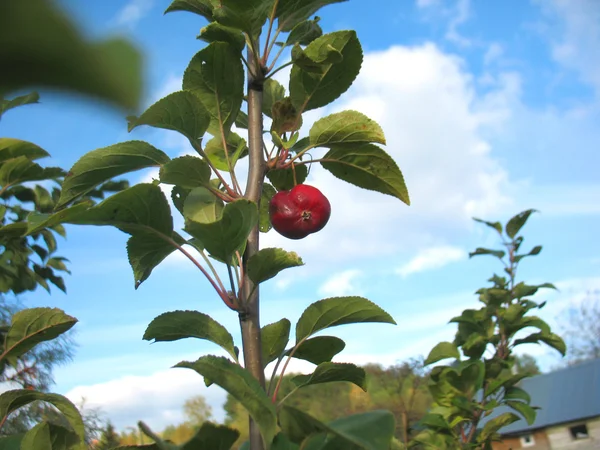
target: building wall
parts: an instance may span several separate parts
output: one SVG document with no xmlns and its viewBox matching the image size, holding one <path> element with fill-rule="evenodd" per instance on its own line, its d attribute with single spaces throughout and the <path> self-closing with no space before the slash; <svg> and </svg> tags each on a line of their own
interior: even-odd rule
<svg viewBox="0 0 600 450">
<path fill-rule="evenodd" d="M 600 418 L 584 421 L 580 421 L 549 428 L 546 431 L 552 450 L 585 450 L 600 449 Z M 588 430 L 589 438 L 575 440 L 573 439 L 569 428 L 574 425 L 582 424 L 582 422 L 586 424 Z"/>
<path fill-rule="evenodd" d="M 536 431 L 532 433 L 535 443 L 535 444 L 530 446 L 524 447 L 522 446 L 520 436 L 516 436 L 505 437 L 502 442 L 497 442 L 493 443 L 493 450 L 514 450 L 524 448 L 527 450 L 549 450 L 551 449 L 547 434 L 543 431 Z"/>
</svg>

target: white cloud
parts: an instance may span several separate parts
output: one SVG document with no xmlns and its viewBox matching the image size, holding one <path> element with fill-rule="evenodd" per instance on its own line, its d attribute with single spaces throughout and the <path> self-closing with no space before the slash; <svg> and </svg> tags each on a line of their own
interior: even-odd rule
<svg viewBox="0 0 600 450">
<path fill-rule="evenodd" d="M 206 388 L 201 376 L 189 369 L 172 369 L 154 373 L 148 376 L 127 376 L 101 383 L 85 386 L 79 386 L 69 391 L 66 396 L 75 403 L 79 403 L 83 397 L 87 407 L 100 409 L 119 429 L 134 425 L 138 420 L 142 420 L 156 431 L 161 431 L 166 425 L 180 423 L 184 420 L 182 408 L 185 400 L 196 395 L 203 395 L 213 410 L 213 415 L 216 420 L 222 420 L 224 416 L 222 406 L 226 397 L 225 391 L 216 386 Z"/>
<path fill-rule="evenodd" d="M 367 53 L 361 73 L 348 93 L 320 115 L 347 109 L 361 111 L 381 124 L 387 139 L 386 151 L 396 160 L 404 174 L 413 205 L 408 208 L 397 199 L 354 187 L 337 179 L 317 165 L 313 165 L 308 182 L 319 188 L 332 202 L 332 215 L 329 224 L 320 232 L 300 241 L 290 241 L 272 232 L 262 238 L 264 245 L 284 248 L 298 252 L 308 265 L 325 265 L 354 258 L 380 258 L 431 246 L 442 237 L 447 240 L 470 229 L 472 216 L 488 217 L 498 214 L 512 206 L 513 183 L 505 170 L 492 155 L 492 143 L 484 137 L 487 130 L 500 127 L 511 117 L 512 105 L 520 93 L 519 79 L 513 74 L 497 76 L 485 95 L 477 95 L 473 76 L 467 72 L 462 59 L 443 53 L 433 43 L 414 47 L 394 46 L 384 51 Z M 309 126 L 319 117 L 314 114 L 303 121 Z M 313 157 L 319 157 L 321 150 L 316 150 Z"/>
<path fill-rule="evenodd" d="M 455 9 L 449 23 L 445 37 L 450 41 L 461 46 L 466 46 L 470 45 L 470 40 L 461 35 L 458 30 L 460 26 L 467 22 L 470 16 L 470 0 L 457 0 L 456 3 Z"/>
<path fill-rule="evenodd" d="M 496 43 L 491 43 L 484 55 L 484 64 L 489 65 L 497 60 L 504 55 L 504 48 L 500 44 Z"/>
<path fill-rule="evenodd" d="M 132 0 L 119 11 L 114 19 L 114 23 L 120 26 L 134 27 L 151 9 L 154 2 L 153 0 Z"/>
<path fill-rule="evenodd" d="M 537 0 L 543 11 L 556 22 L 547 29 L 548 37 L 552 44 L 552 55 L 555 60 L 566 67 L 579 73 L 581 80 L 595 88 L 600 96 L 600 60 L 597 56 L 598 48 L 600 48 L 600 3 L 596 0 L 553 0 L 549 1 Z"/>
<path fill-rule="evenodd" d="M 354 269 L 350 269 L 333 275 L 319 288 L 319 294 L 326 296 L 343 296 L 351 293 L 356 294 L 358 289 L 355 281 L 362 275 L 362 271 Z"/>
<path fill-rule="evenodd" d="M 433 247 L 422 250 L 412 259 L 400 267 L 397 271 L 402 277 L 405 277 L 412 274 L 443 267 L 454 262 L 466 259 L 467 253 L 461 248 L 450 246 L 441 246 L 439 247 Z"/>
</svg>

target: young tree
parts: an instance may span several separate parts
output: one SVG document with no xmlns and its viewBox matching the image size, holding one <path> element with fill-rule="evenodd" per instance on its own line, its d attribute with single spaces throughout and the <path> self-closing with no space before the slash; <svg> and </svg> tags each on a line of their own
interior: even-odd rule
<svg viewBox="0 0 600 450">
<path fill-rule="evenodd" d="M 93 450 L 112 450 L 120 446 L 121 444 L 120 436 L 119 435 L 110 421 L 106 425 L 106 426 L 102 431 L 99 439 L 97 443 L 93 446 Z"/>
<path fill-rule="evenodd" d="M 478 309 L 467 309 L 459 316 L 452 318 L 450 322 L 457 323 L 458 329 L 453 342 L 443 342 L 434 347 L 426 360 L 427 365 L 448 359 L 454 360 L 450 365 L 438 365 L 431 370 L 429 387 L 434 401 L 432 410 L 419 422 L 423 429 L 410 444 L 449 449 L 490 449 L 493 441 L 498 439 L 498 432 L 502 427 L 521 419 L 520 414 L 530 425 L 535 421 L 536 412 L 530 401 L 530 397 L 517 383 L 524 378 L 531 376 L 529 372 L 514 373 L 515 362 L 514 348 L 522 344 L 543 343 L 565 355 L 566 347 L 562 339 L 552 332 L 548 324 L 530 313 L 545 306 L 545 302 L 538 303 L 530 298 L 542 288 L 556 289 L 552 284 L 529 285 L 517 279 L 517 270 L 522 260 L 539 254 L 543 247 L 535 246 L 527 253 L 519 253 L 524 239 L 519 233 L 531 215 L 536 210 L 527 210 L 511 218 L 504 227 L 500 222 L 490 222 L 474 219 L 497 231 L 503 245 L 502 249 L 477 248 L 470 256 L 487 255 L 497 258 L 503 266 L 505 276 L 494 274 L 490 279 L 491 286 L 477 290 L 482 306 Z M 489 418 L 496 408 L 502 406 L 510 410 Z"/>
</svg>

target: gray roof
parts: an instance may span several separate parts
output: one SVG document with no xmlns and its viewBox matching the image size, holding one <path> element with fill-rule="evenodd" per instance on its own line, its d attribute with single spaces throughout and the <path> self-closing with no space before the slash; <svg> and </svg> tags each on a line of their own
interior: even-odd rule
<svg viewBox="0 0 600 450">
<path fill-rule="evenodd" d="M 530 426 L 523 418 L 501 429 L 501 434 L 517 434 L 562 423 L 600 416 L 600 359 L 595 359 L 577 365 L 522 380 L 519 386 L 531 395 L 531 406 L 541 407 L 537 412 L 536 421 Z M 497 409 L 480 424 L 481 427 L 489 420 L 502 413 L 513 410 L 502 407 Z"/>
</svg>

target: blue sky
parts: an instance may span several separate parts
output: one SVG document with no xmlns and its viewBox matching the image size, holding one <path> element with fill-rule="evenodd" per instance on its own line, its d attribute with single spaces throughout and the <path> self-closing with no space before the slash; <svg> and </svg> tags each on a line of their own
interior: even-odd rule
<svg viewBox="0 0 600 450">
<path fill-rule="evenodd" d="M 409 208 L 395 199 L 344 184 L 315 166 L 308 180 L 332 200 L 332 218 L 324 231 L 300 241 L 289 241 L 272 232 L 263 237 L 263 244 L 297 251 L 307 264 L 266 283 L 262 291 L 262 324 L 288 317 L 293 323 L 309 303 L 328 296 L 359 294 L 377 302 L 395 317 L 399 326 L 357 325 L 331 330 L 348 342 L 338 361 L 393 363 L 428 352 L 438 340 L 451 339 L 455 328 L 445 323 L 464 308 L 477 306 L 473 293 L 500 267 L 491 260 L 467 258 L 469 250 L 496 244 L 494 233 L 471 222 L 473 216 L 502 221 L 531 206 L 542 211 L 527 224 L 525 246 L 544 245 L 543 254 L 523 264 L 520 276 L 530 282 L 554 282 L 562 291 L 545 295 L 549 303 L 542 316 L 554 324 L 568 305 L 582 301 L 587 290 L 600 289 L 599 198 L 600 86 L 600 4 L 595 0 L 508 0 L 493 2 L 461 0 L 379 0 L 372 2 L 353 0 L 321 10 L 324 32 L 355 28 L 365 51 L 363 70 L 351 90 L 333 105 L 307 114 L 305 124 L 341 109 L 358 109 L 381 123 L 388 139 L 387 149 L 403 170 L 413 203 Z M 88 406 L 99 407 L 120 429 L 141 419 L 158 429 L 181 418 L 181 407 L 185 398 L 202 392 L 221 419 L 224 394 L 216 388 L 206 389 L 197 373 L 169 367 L 182 360 L 191 360 L 218 349 L 203 341 L 150 344 L 140 339 L 147 325 L 156 315 L 169 310 L 196 309 L 209 314 L 234 331 L 238 318 L 220 303 L 198 271 L 177 254 L 171 257 L 136 291 L 127 261 L 124 234 L 108 228 L 68 227 L 68 239 L 60 244 L 60 253 L 70 259 L 73 274 L 66 279 L 69 294 L 37 292 L 23 296 L 24 304 L 57 306 L 81 320 L 76 328 L 77 352 L 74 362 L 56 371 L 56 390 L 75 400 L 86 397 Z M 205 24 L 201 18 L 186 13 L 162 14 L 169 1 L 153 0 L 86 2 L 64 0 L 59 1 L 92 39 L 118 34 L 129 37 L 144 53 L 147 79 L 145 106 L 180 88 L 181 76 L 191 57 L 204 46 L 194 38 Z M 50 162 L 67 168 L 87 151 L 131 139 L 145 139 L 174 157 L 189 151 L 175 133 L 141 128 L 128 135 L 123 111 L 69 95 L 42 91 L 42 104 L 12 110 L 0 123 L 0 135 L 35 141 L 54 156 Z M 558 357 L 541 347 L 531 346 L 524 350 L 537 356 L 546 369 L 560 363 Z M 133 182 L 150 180 L 155 173 L 148 171 L 131 176 Z M 284 70 L 277 79 L 286 86 Z M 307 370 L 299 363 L 294 370 Z"/>
</svg>

